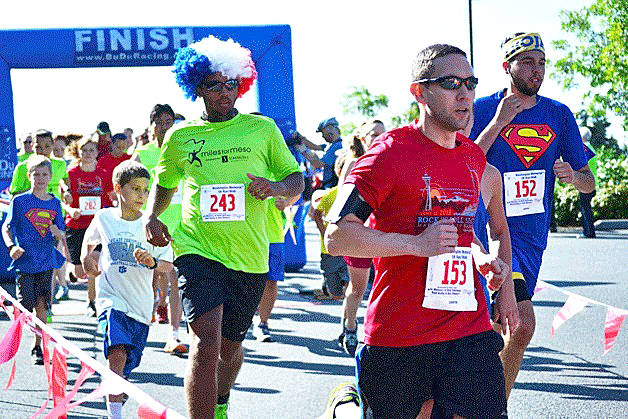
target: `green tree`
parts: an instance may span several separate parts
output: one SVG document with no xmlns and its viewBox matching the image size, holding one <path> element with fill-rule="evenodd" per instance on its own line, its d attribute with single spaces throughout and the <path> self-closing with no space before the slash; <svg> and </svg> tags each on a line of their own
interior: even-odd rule
<svg viewBox="0 0 628 419">
<path fill-rule="evenodd" d="M 616 139 L 612 137 L 607 137 L 607 129 L 610 125 L 605 116 L 592 116 L 587 113 L 586 110 L 582 110 L 576 114 L 576 118 L 578 121 L 580 126 L 585 126 L 589 128 L 591 132 L 591 136 L 590 143 L 596 150 L 602 147 L 619 153 L 621 150 Z"/>
<path fill-rule="evenodd" d="M 628 0 L 594 0 L 592 5 L 576 11 L 561 11 L 561 26 L 564 31 L 574 34 L 577 39 L 576 43 L 565 40 L 554 41 L 553 45 L 559 50 L 564 51 L 566 55 L 554 63 L 554 72 L 551 77 L 561 82 L 564 88 L 569 89 L 577 86 L 577 80 L 580 76 L 588 81 L 590 88 L 584 97 L 585 110 L 592 117 L 604 117 L 607 111 L 615 112 L 622 120 L 624 128 L 628 130 L 628 55 L 626 44 L 628 37 Z"/>
<path fill-rule="evenodd" d="M 349 120 L 341 125 L 341 131 L 343 135 L 349 135 L 354 132 L 358 124 L 362 123 L 364 119 L 374 118 L 380 111 L 388 107 L 388 97 L 383 94 L 376 95 L 372 93 L 365 86 L 355 87 L 354 85 L 349 93 L 345 94 L 343 98 L 343 108 L 345 116 Z M 352 118 L 356 116 L 360 116 L 360 120 L 356 122 Z"/>
<path fill-rule="evenodd" d="M 420 108 L 416 102 L 412 102 L 407 110 L 402 114 L 397 116 L 393 116 L 391 120 L 391 127 L 398 127 L 409 123 L 419 118 L 420 112 Z"/>
<path fill-rule="evenodd" d="M 368 118 L 372 118 L 376 116 L 380 110 L 385 109 L 388 105 L 389 100 L 387 96 L 383 94 L 376 95 L 371 93 L 364 85 L 359 87 L 353 87 L 351 92 L 344 95 L 344 103 L 343 105 L 345 114 L 357 114 Z"/>
<path fill-rule="evenodd" d="M 376 95 L 372 93 L 364 86 L 352 87 L 350 92 L 343 96 L 343 109 L 347 121 L 341 127 L 342 135 L 347 135 L 353 132 L 358 124 L 362 123 L 364 119 L 376 118 L 382 111 L 388 107 L 389 98 L 383 94 Z M 385 125 L 389 128 L 394 128 L 411 122 L 419 117 L 419 108 L 416 102 L 412 102 L 409 106 L 407 110 L 400 115 L 393 116 L 390 121 Z M 356 116 L 360 116 L 360 121 L 355 121 L 351 119 Z"/>
</svg>

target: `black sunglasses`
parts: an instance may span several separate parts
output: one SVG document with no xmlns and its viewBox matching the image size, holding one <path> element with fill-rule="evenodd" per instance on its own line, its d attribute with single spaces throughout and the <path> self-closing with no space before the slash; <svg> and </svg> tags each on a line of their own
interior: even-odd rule
<svg viewBox="0 0 628 419">
<path fill-rule="evenodd" d="M 436 78 L 422 79 L 415 81 L 418 83 L 435 83 L 445 89 L 450 90 L 458 90 L 464 83 L 468 90 L 474 90 L 477 86 L 479 81 L 477 77 L 472 76 L 465 79 L 455 76 L 449 75 L 451 76 L 444 76 Z"/>
<path fill-rule="evenodd" d="M 202 82 L 198 85 L 202 88 L 204 88 L 212 92 L 217 92 L 221 91 L 223 86 L 229 91 L 233 91 L 239 87 L 239 81 L 236 79 L 230 79 L 224 82 L 216 81 L 210 81 Z"/>
</svg>

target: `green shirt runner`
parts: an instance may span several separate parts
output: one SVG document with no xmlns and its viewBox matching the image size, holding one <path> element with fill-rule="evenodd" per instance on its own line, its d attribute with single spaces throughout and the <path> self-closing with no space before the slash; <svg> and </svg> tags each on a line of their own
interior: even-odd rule
<svg viewBox="0 0 628 419">
<path fill-rule="evenodd" d="M 247 192 L 246 187 L 250 182 L 247 173 L 271 179 L 283 179 L 290 174 L 300 172 L 298 164 L 288 149 L 278 128 L 271 119 L 259 115 L 239 114 L 230 120 L 221 122 L 193 121 L 178 124 L 176 128 L 169 131 L 162 147 L 161 157 L 155 169 L 158 185 L 172 190 L 183 179 L 183 198 L 182 221 L 172 235 L 173 239 L 173 248 L 177 257 L 186 254 L 196 254 L 221 263 L 230 269 L 252 273 L 268 273 L 269 239 L 267 214 L 269 202 L 257 200 Z"/>
<path fill-rule="evenodd" d="M 286 219 L 283 211 L 278 210 L 275 205 L 275 198 L 271 198 L 266 201 L 268 206 L 267 213 L 267 227 L 269 239 L 269 243 L 284 243 L 284 233 L 285 221 Z"/>
<path fill-rule="evenodd" d="M 28 158 L 20 163 L 15 167 L 11 183 L 9 189 L 9 193 L 14 195 L 15 194 L 24 192 L 30 190 L 31 186 L 29 179 L 28 180 L 27 166 Z M 48 187 L 48 192 L 61 199 L 61 195 L 59 192 L 59 185 L 62 179 L 68 179 L 68 175 L 66 163 L 64 160 L 54 158 L 50 158 L 52 167 L 52 177 Z"/>
<path fill-rule="evenodd" d="M 152 142 L 140 146 L 134 151 L 139 157 L 140 161 L 151 173 L 149 188 L 151 187 L 154 179 L 156 178 L 154 170 L 158 163 L 161 154 L 161 150 L 156 143 Z M 173 196 L 168 206 L 162 214 L 158 217 L 168 228 L 171 232 L 175 231 L 181 220 L 181 214 L 182 206 L 181 202 L 182 196 L 182 192 L 179 184 L 179 189 Z M 146 210 L 146 204 L 145 203 L 142 210 Z"/>
</svg>

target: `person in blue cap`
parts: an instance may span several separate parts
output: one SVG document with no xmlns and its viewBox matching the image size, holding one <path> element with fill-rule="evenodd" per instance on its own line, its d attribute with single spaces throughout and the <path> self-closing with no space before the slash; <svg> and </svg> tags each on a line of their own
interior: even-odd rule
<svg viewBox="0 0 628 419">
<path fill-rule="evenodd" d="M 334 165 L 337 157 L 336 152 L 342 148 L 342 142 L 339 124 L 335 117 L 331 117 L 320 122 L 317 129 L 329 145 L 317 145 L 309 141 L 303 136 L 296 131 L 294 135 L 298 141 L 296 147 L 312 165 L 315 169 L 323 169 L 322 188 L 327 189 L 331 188 L 337 185 L 338 179 L 334 171 Z M 325 150 L 324 156 L 320 158 L 310 150 Z"/>
</svg>

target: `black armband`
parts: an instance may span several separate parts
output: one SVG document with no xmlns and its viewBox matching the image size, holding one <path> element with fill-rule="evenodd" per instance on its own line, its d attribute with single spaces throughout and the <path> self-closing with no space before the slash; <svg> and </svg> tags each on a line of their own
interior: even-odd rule
<svg viewBox="0 0 628 419">
<path fill-rule="evenodd" d="M 349 214 L 353 214 L 362 221 L 365 222 L 373 211 L 371 207 L 360 195 L 357 188 L 352 184 L 344 184 L 339 191 L 341 195 L 338 195 L 330 212 L 325 219 L 330 223 L 334 224 L 341 220 L 345 216 Z"/>
<path fill-rule="evenodd" d="M 102 244 L 99 244 L 95 246 L 93 250 L 94 251 L 101 252 L 102 250 Z"/>
</svg>

